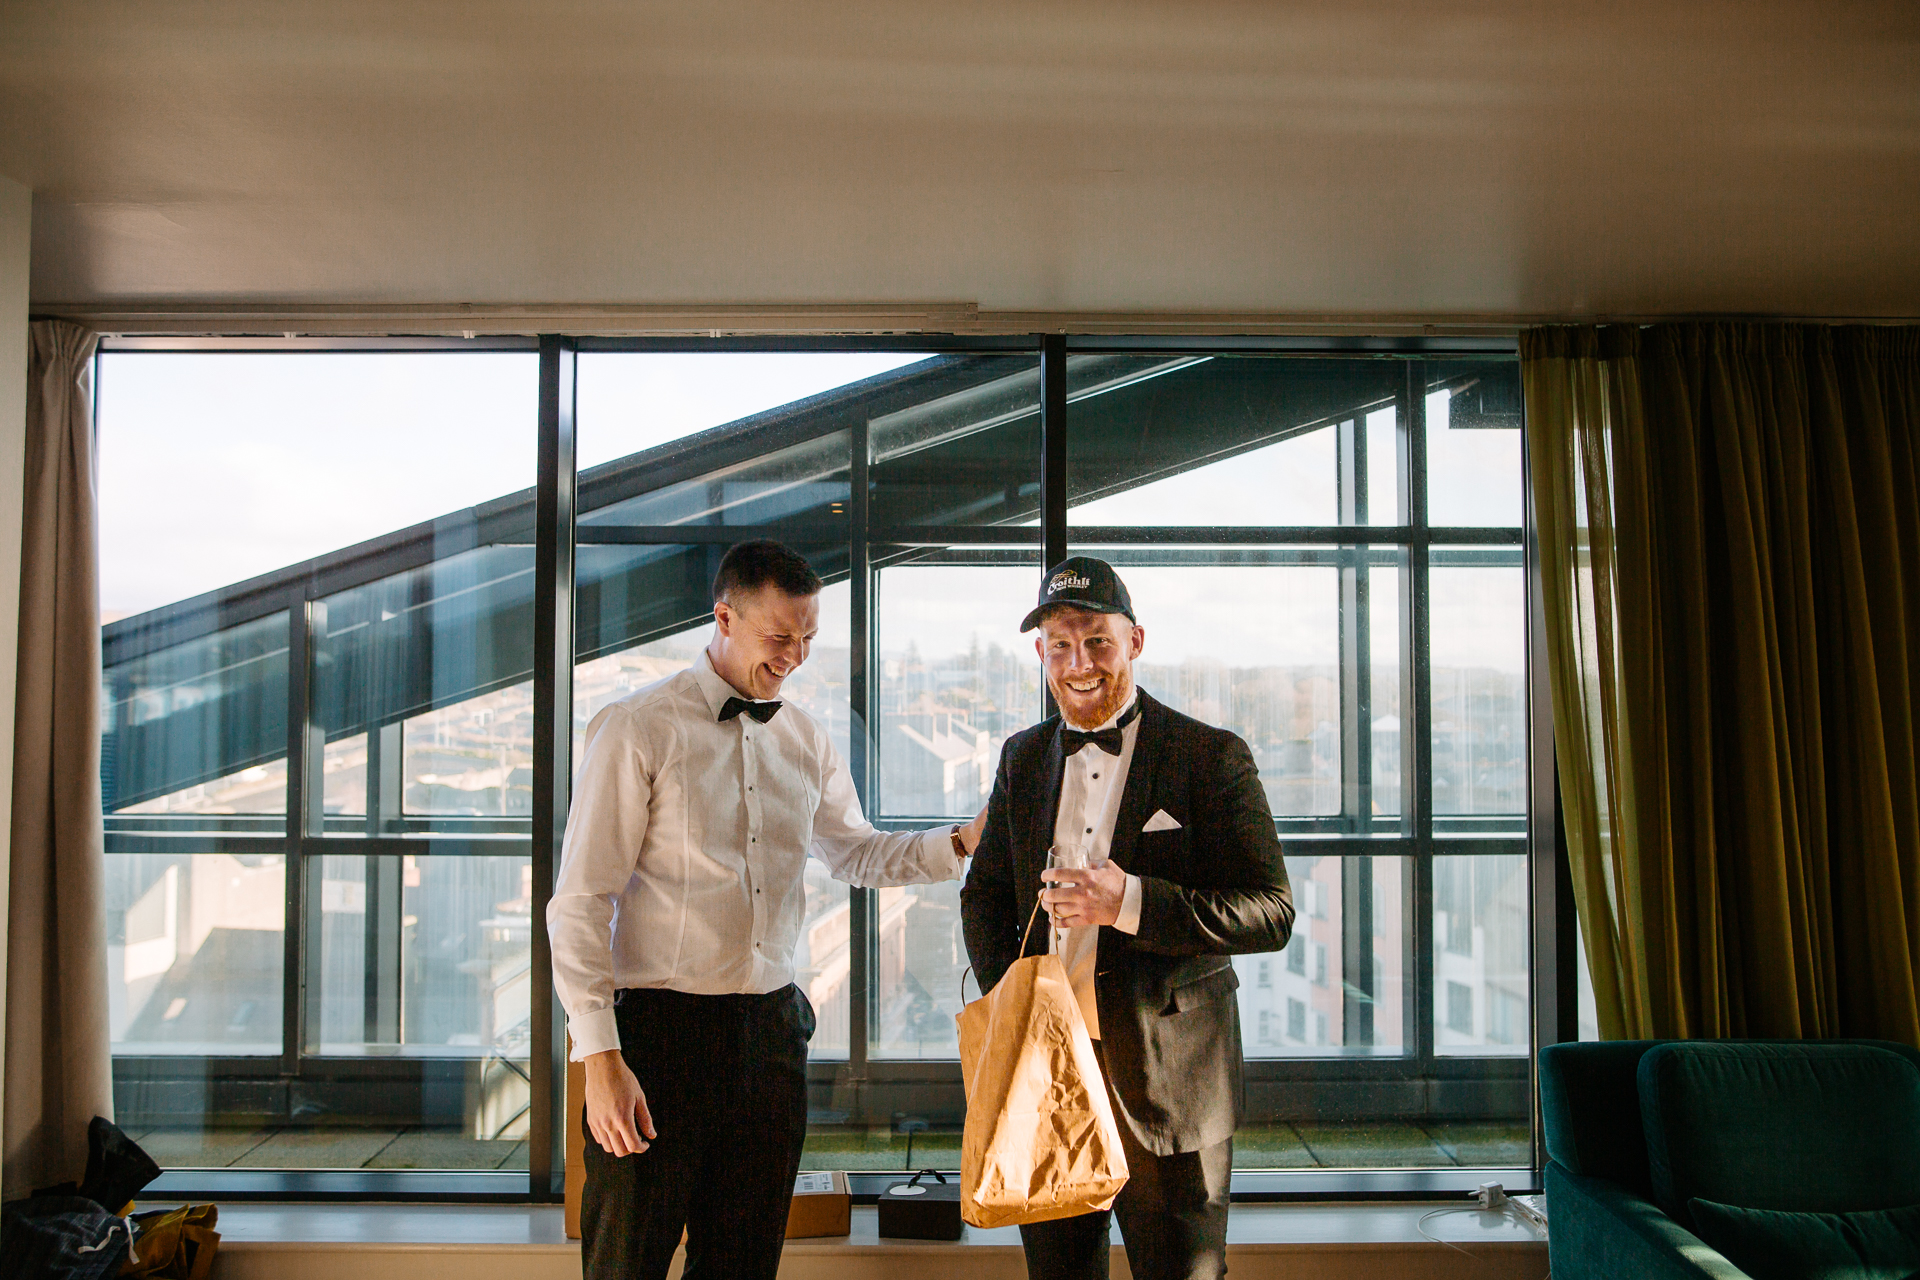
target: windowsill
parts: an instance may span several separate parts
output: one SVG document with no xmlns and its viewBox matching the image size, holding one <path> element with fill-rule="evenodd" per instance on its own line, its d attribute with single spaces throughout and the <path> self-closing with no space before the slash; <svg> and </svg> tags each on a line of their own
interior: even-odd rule
<svg viewBox="0 0 1920 1280">
<path fill-rule="evenodd" d="M 266 1251 L 312 1246 L 357 1250 L 501 1250 L 552 1253 L 578 1252 L 579 1244 L 564 1237 L 564 1211 L 557 1206 L 355 1205 L 286 1204 L 282 1205 L 222 1205 L 220 1217 L 221 1252 Z M 1479 1212 L 1458 1198 L 1436 1205 L 1432 1201 L 1358 1204 L 1235 1205 L 1229 1220 L 1229 1248 L 1256 1253 L 1442 1246 L 1421 1233 L 1421 1219 L 1439 1209 L 1448 1211 L 1427 1221 L 1426 1230 L 1443 1242 L 1508 1246 L 1543 1245 L 1545 1234 L 1511 1216 Z M 877 1235 L 877 1209 L 856 1205 L 849 1236 L 793 1240 L 785 1246 L 788 1255 L 827 1255 L 852 1252 L 920 1252 L 958 1249 L 1019 1250 L 1018 1228 L 966 1229 L 959 1242 L 882 1239 Z"/>
</svg>

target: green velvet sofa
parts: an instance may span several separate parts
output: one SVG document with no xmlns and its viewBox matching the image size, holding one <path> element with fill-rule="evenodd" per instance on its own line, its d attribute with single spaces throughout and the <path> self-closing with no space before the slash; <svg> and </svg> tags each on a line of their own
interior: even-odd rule
<svg viewBox="0 0 1920 1280">
<path fill-rule="evenodd" d="M 1700 1276 L 1739 1280 L 1749 1275 L 1699 1238 L 1690 1204 L 1694 1198 L 1753 1209 L 1822 1213 L 1891 1210 L 1920 1203 L 1920 1054 L 1908 1046 L 1878 1041 L 1635 1041 L 1561 1044 L 1541 1050 L 1539 1075 L 1545 1141 L 1550 1263 L 1553 1280 L 1697 1280 Z"/>
</svg>

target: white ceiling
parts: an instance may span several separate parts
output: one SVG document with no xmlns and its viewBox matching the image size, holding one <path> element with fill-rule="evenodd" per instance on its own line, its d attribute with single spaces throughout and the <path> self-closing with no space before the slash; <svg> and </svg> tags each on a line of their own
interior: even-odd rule
<svg viewBox="0 0 1920 1280">
<path fill-rule="evenodd" d="M 458 0 L 158 3 L 8 0 L 0 10 L 0 171 L 34 188 L 34 301 L 104 308 L 183 304 L 519 304 L 972 303 L 989 312 L 1237 311 L 1289 316 L 1492 318 L 1699 313 L 1920 316 L 1920 3 L 1572 0 L 1140 0 L 1103 3 L 736 0 L 732 3 Z"/>
</svg>

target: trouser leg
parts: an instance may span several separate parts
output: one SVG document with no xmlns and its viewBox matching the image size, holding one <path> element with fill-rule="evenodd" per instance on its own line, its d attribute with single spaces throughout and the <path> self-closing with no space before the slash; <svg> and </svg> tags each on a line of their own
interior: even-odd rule
<svg viewBox="0 0 1920 1280">
<path fill-rule="evenodd" d="M 815 1018 L 803 992 L 792 986 L 764 997 L 737 997 L 713 1075 L 720 1087 L 714 1100 L 715 1129 L 701 1166 L 700 1190 L 693 1198 L 688 1218 L 688 1254 L 684 1280 L 774 1280 L 781 1258 L 792 1191 L 806 1136 L 806 1053 Z"/>
<path fill-rule="evenodd" d="M 1099 1211 L 1020 1227 L 1029 1280 L 1107 1280 L 1109 1271 L 1111 1211 Z"/>
<path fill-rule="evenodd" d="M 1157 1157 L 1137 1146 L 1122 1126 L 1122 1141 L 1131 1174 L 1115 1205 L 1134 1280 L 1217 1280 L 1226 1273 L 1225 1254 L 1232 1160 L 1232 1138 L 1197 1151 Z"/>
<path fill-rule="evenodd" d="M 622 990 L 616 1010 L 624 1060 L 640 1084 L 659 1135 L 639 1154 L 613 1158 L 586 1131 L 581 1225 L 584 1280 L 664 1280 L 679 1243 L 705 1152 L 708 1110 L 699 1062 L 711 1055 L 711 1031 L 696 998 L 669 992 Z"/>
</svg>

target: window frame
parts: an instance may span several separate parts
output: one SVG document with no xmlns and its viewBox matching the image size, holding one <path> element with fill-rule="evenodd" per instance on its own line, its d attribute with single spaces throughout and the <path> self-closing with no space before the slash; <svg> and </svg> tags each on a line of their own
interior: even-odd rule
<svg viewBox="0 0 1920 1280">
<path fill-rule="evenodd" d="M 590 353 L 859 351 L 1037 355 L 1040 363 L 1040 525 L 869 528 L 867 424 L 852 424 L 849 538 L 852 626 L 849 685 L 856 722 L 876 724 L 878 639 L 876 546 L 1058 560 L 1077 547 L 1151 551 L 1175 544 L 1273 555 L 1304 548 L 1347 569 L 1390 554 L 1400 573 L 1403 668 L 1403 740 L 1402 829 L 1391 834 L 1342 828 L 1340 819 L 1277 819 L 1289 851 L 1405 856 L 1411 882 L 1404 930 L 1415 981 L 1404 1001 L 1408 1023 L 1405 1056 L 1249 1059 L 1245 1076 L 1252 1111 L 1281 1096 L 1330 1099 L 1355 1090 L 1381 1103 L 1424 1096 L 1534 1095 L 1533 1055 L 1476 1057 L 1435 1052 L 1432 858 L 1460 853 L 1524 853 L 1529 858 L 1531 1048 L 1571 1037 L 1575 997 L 1572 917 L 1557 810 L 1531 502 L 1518 529 L 1427 527 L 1423 357 L 1516 357 L 1513 337 L 1347 336 L 1140 337 L 1088 335 L 607 338 L 549 334 L 527 338 L 106 338 L 100 357 L 138 352 L 538 351 L 537 475 L 529 529 L 525 511 L 481 513 L 480 539 L 531 534 L 535 548 L 534 807 L 531 831 L 331 836 L 321 813 L 308 643 L 314 603 L 333 593 L 435 561 L 434 543 L 407 529 L 310 563 L 295 583 L 246 582 L 170 608 L 164 626 L 107 630 L 106 663 L 285 610 L 289 622 L 288 807 L 278 832 L 256 819 L 193 842 L 138 822 L 109 823 L 108 852 L 278 852 L 287 866 L 286 929 L 282 1053 L 277 1057 L 195 1059 L 207 1073 L 257 1081 L 390 1080 L 395 1063 L 304 1054 L 309 900 L 307 863 L 326 854 L 445 856 L 524 854 L 532 861 L 535 922 L 545 918 L 570 796 L 575 548 L 600 539 L 576 520 L 574 389 L 577 356 Z M 1305 527 L 1071 526 L 1067 506 L 1067 359 L 1114 354 L 1374 358 L 1402 362 L 1407 374 L 1398 405 L 1402 523 Z M 1519 832 L 1434 831 L 1430 789 L 1428 569 L 1462 547 L 1522 567 L 1526 583 L 1527 815 Z M 165 1174 L 157 1193 L 272 1199 L 558 1201 L 563 1189 L 564 1017 L 555 1000 L 534 999 L 531 1067 L 533 1098 L 527 1173 L 184 1171 Z M 960 1095 L 957 1063 L 871 1059 L 874 891 L 851 888 L 852 1011 L 848 1060 L 809 1064 L 815 1096 L 858 1096 L 874 1114 L 954 1104 Z M 1472 1189 L 1486 1169 L 1235 1173 L 1235 1198 L 1363 1197 Z M 864 801 L 877 766 L 870 734 L 853 736 L 850 764 Z M 532 989 L 551 991 L 551 961 L 543 928 L 534 928 Z M 1496 1172 L 1537 1187 L 1542 1161 L 1536 1101 L 1532 1167 Z M 796 536 L 790 527 L 727 526 L 713 537 Z M 1362 771 L 1370 767 L 1363 725 L 1342 747 Z M 887 815 L 875 825 L 905 830 L 951 819 Z M 1339 451 L 1341 465 L 1365 474 L 1363 423 L 1355 462 L 1351 437 Z M 689 541 L 691 530 L 676 525 L 671 541 Z M 132 1068 L 166 1061 L 128 1057 Z"/>
</svg>

